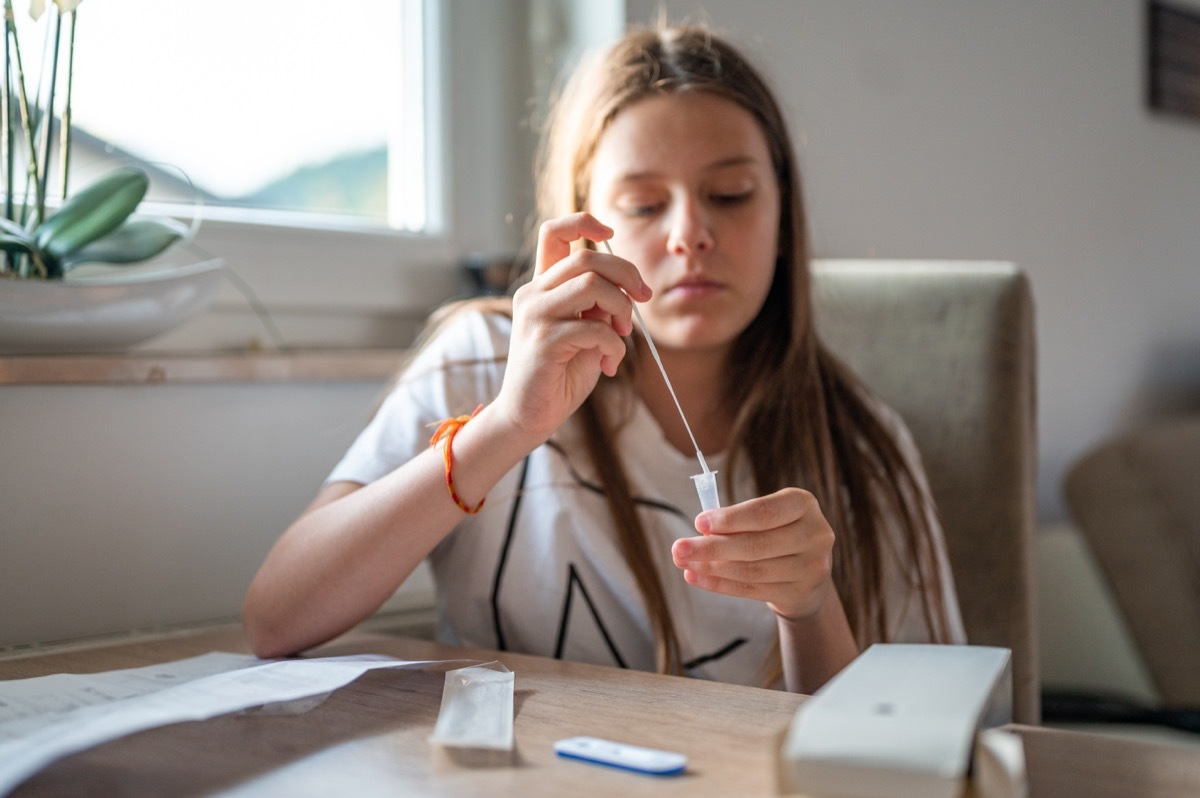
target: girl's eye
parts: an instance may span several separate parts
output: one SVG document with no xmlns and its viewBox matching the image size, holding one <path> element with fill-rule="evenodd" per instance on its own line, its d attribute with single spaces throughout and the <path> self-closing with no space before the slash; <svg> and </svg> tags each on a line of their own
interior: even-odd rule
<svg viewBox="0 0 1200 798">
<path fill-rule="evenodd" d="M 714 194 L 710 197 L 715 204 L 728 206 L 741 204 L 749 200 L 752 195 L 752 191 L 744 191 L 740 192 L 734 192 Z"/>
<path fill-rule="evenodd" d="M 636 218 L 652 216 L 661 210 L 662 206 L 660 203 L 631 203 L 622 208 L 626 216 Z"/>
</svg>

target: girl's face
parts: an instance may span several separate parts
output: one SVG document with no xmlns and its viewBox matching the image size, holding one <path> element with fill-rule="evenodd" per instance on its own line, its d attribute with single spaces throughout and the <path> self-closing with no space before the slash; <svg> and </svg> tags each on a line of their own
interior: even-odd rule
<svg viewBox="0 0 1200 798">
<path fill-rule="evenodd" d="M 778 252 L 780 195 L 766 139 L 754 117 L 734 102 L 706 92 L 682 92 L 642 99 L 618 113 L 600 139 L 594 156 L 587 209 L 616 232 L 610 243 L 615 253 L 634 263 L 654 292 L 654 298 L 640 307 L 652 338 L 660 349 L 709 349 L 719 354 L 749 325 L 764 303 L 771 284 Z"/>
</svg>

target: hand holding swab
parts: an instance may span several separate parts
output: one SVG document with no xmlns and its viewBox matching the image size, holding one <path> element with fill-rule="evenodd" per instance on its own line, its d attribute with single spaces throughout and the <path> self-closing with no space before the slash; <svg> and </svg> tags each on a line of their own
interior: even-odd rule
<svg viewBox="0 0 1200 798">
<path fill-rule="evenodd" d="M 666 371 L 660 356 L 650 335 L 636 302 L 633 302 L 633 312 L 648 347 L 655 361 L 682 420 L 695 451 L 703 473 L 692 476 L 703 510 L 713 509 L 720 506 L 716 480 L 716 472 L 710 470 L 692 432 Z M 609 254 L 614 254 L 607 240 L 601 242 Z"/>
</svg>

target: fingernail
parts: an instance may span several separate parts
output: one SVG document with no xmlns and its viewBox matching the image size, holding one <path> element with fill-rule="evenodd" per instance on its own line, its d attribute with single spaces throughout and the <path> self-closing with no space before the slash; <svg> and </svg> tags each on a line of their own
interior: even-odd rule
<svg viewBox="0 0 1200 798">
<path fill-rule="evenodd" d="M 711 530 L 711 525 L 707 516 L 705 513 L 701 513 L 695 520 L 695 528 L 702 534 L 708 534 Z"/>
</svg>

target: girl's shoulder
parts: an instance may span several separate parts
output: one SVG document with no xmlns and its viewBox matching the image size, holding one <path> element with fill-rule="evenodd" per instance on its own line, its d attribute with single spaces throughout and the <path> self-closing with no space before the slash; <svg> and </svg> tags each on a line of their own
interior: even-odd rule
<svg viewBox="0 0 1200 798">
<path fill-rule="evenodd" d="M 434 370 L 440 370 L 458 364 L 464 365 L 499 362 L 507 357 L 512 329 L 512 318 L 504 312 L 504 307 L 493 302 L 465 301 L 444 308 L 434 315 L 415 343 L 412 355 L 405 369 L 406 374 L 412 376 Z"/>
<path fill-rule="evenodd" d="M 911 446 L 912 438 L 911 433 L 902 415 L 891 406 L 873 394 L 869 394 L 865 401 L 868 408 L 876 417 L 885 428 L 899 443 L 906 442 Z"/>
<path fill-rule="evenodd" d="M 906 459 L 919 461 L 919 453 L 914 439 L 906 421 L 900 413 L 870 390 L 863 389 L 856 392 L 866 410 L 870 413 L 896 445 Z"/>
<path fill-rule="evenodd" d="M 896 455 L 902 464 L 913 476 L 920 485 L 925 483 L 924 458 L 906 420 L 897 410 L 869 390 L 857 391 L 863 411 L 870 416 L 871 422 L 860 421 L 858 428 L 854 433 L 854 444 L 858 452 L 867 459 L 886 462 Z M 890 449 L 895 455 L 885 454 Z M 891 471 L 886 465 L 884 470 Z"/>
</svg>

